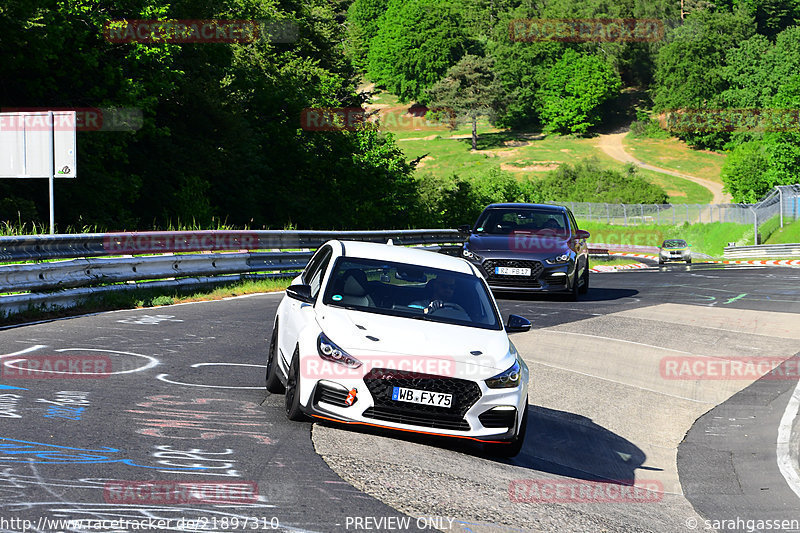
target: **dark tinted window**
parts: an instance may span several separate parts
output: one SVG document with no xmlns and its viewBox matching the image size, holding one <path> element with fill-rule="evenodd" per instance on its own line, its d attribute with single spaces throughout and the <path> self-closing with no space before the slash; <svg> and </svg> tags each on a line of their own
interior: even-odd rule
<svg viewBox="0 0 800 533">
<path fill-rule="evenodd" d="M 476 224 L 476 232 L 490 234 L 508 234 L 516 232 L 545 232 L 553 234 L 568 234 L 569 226 L 564 212 L 551 210 L 526 208 L 497 208 L 484 211 Z"/>
</svg>

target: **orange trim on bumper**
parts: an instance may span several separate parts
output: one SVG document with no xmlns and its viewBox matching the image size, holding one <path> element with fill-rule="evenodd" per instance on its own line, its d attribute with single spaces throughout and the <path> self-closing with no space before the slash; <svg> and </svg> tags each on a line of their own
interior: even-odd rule
<svg viewBox="0 0 800 533">
<path fill-rule="evenodd" d="M 428 435 L 454 438 L 467 439 L 483 443 L 504 444 L 510 444 L 510 442 L 506 441 L 487 440 L 474 437 L 455 435 L 437 433 L 418 430 L 414 430 L 394 427 L 358 421 L 348 421 L 331 418 L 315 414 L 309 415 L 323 420 L 350 425 L 362 425 L 366 426 L 414 433 Z"/>
</svg>

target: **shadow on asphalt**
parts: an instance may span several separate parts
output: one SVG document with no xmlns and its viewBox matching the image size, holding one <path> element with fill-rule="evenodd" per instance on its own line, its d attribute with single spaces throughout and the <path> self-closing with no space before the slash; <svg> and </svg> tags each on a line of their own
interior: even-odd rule
<svg viewBox="0 0 800 533">
<path fill-rule="evenodd" d="M 567 412 L 535 406 L 528 406 L 529 418 L 525 444 L 520 454 L 508 461 L 516 466 L 582 480 L 607 481 L 625 485 L 632 485 L 636 478 L 636 470 L 641 468 L 647 458 L 644 452 L 634 444 L 583 416 Z"/>
<path fill-rule="evenodd" d="M 577 304 L 584 301 L 593 302 L 608 301 L 634 297 L 639 294 L 639 291 L 633 289 L 613 288 L 604 288 L 590 287 L 588 293 L 579 296 Z M 495 296 L 498 300 L 519 301 L 545 301 L 562 302 L 569 299 L 567 294 L 553 293 L 528 293 L 528 294 L 495 292 Z"/>
<path fill-rule="evenodd" d="M 609 482 L 622 485 L 633 485 L 636 478 L 636 470 L 641 469 L 646 459 L 644 452 L 632 443 L 610 431 L 596 424 L 586 417 L 566 412 L 529 405 L 528 410 L 529 419 L 524 447 L 516 457 L 509 459 L 493 457 L 485 453 L 481 445 L 470 440 L 449 438 L 395 431 L 375 427 L 355 426 L 346 427 L 335 423 L 315 421 L 324 425 L 356 432 L 378 435 L 399 440 L 437 447 L 516 466 L 576 479 Z M 655 470 L 646 466 L 645 470 Z"/>
</svg>

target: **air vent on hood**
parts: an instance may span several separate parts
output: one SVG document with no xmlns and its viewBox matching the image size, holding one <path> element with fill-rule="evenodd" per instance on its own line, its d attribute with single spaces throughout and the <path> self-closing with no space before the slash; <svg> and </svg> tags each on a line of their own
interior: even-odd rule
<svg viewBox="0 0 800 533">
<path fill-rule="evenodd" d="M 477 356 L 482 355 L 482 351 L 476 350 L 469 352 L 472 354 L 470 355 Z"/>
<path fill-rule="evenodd" d="M 380 339 L 376 337 L 369 335 L 367 335 L 366 338 L 373 341 L 378 342 Z"/>
</svg>

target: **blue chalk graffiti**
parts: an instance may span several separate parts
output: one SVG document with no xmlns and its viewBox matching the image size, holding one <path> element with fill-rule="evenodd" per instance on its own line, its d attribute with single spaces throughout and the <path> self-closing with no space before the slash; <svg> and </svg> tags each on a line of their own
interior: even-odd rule
<svg viewBox="0 0 800 533">
<path fill-rule="evenodd" d="M 137 464 L 129 459 L 119 459 L 100 454 L 109 454 L 120 453 L 118 449 L 107 447 L 96 449 L 85 449 L 39 443 L 0 437 L 0 463 L 51 464 L 97 464 L 120 463 L 130 466 L 153 469 L 163 469 L 163 466 L 149 466 Z M 170 467 L 174 470 L 187 471 L 205 470 L 206 467 Z"/>
</svg>

